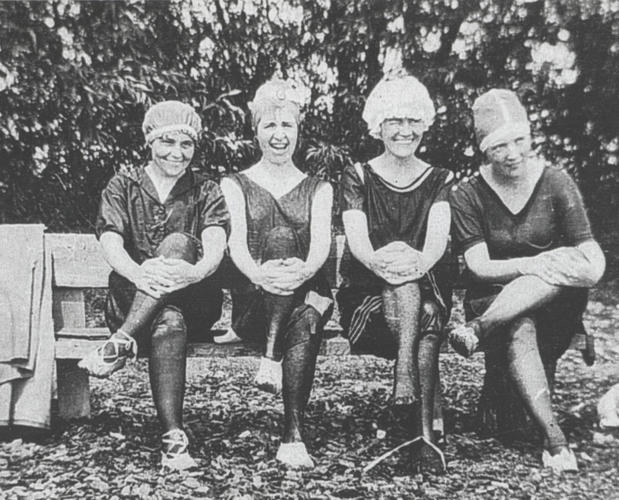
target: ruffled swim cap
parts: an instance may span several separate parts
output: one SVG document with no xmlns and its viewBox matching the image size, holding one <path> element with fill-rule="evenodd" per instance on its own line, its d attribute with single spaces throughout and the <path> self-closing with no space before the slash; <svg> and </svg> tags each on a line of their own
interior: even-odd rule
<svg viewBox="0 0 619 500">
<path fill-rule="evenodd" d="M 145 136 L 146 142 L 150 144 L 154 140 L 169 132 L 182 132 L 186 134 L 196 141 L 199 133 L 202 128 L 201 120 L 193 107 L 179 101 L 171 100 L 158 103 L 149 108 L 145 115 L 142 127 Z"/>
<path fill-rule="evenodd" d="M 363 112 L 362 117 L 368 125 L 370 135 L 380 139 L 380 127 L 384 120 L 392 118 L 409 118 L 421 120 L 424 132 L 430 127 L 433 122 L 435 114 L 435 108 L 426 87 L 416 78 L 412 76 L 407 76 L 394 79 L 383 79 L 373 89 L 367 99 Z"/>
</svg>

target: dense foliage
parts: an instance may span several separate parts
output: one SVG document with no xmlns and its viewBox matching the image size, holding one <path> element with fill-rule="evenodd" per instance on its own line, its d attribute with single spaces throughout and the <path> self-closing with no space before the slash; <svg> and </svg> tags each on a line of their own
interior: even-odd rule
<svg viewBox="0 0 619 500">
<path fill-rule="evenodd" d="M 411 71 L 429 87 L 439 114 L 419 153 L 427 160 L 469 176 L 480 160 L 473 141 L 469 110 L 474 97 L 492 86 L 515 88 L 529 107 L 537 146 L 550 163 L 566 166 L 579 180 L 585 194 L 601 211 L 616 207 L 619 178 L 619 91 L 619 4 L 610 0 L 481 0 L 356 0 L 244 0 L 111 1 L 71 2 L 62 0 L 42 2 L 0 2 L 0 211 L 5 221 L 42 221 L 55 230 L 90 230 L 100 191 L 114 171 L 142 164 L 147 159 L 140 127 L 145 107 L 167 97 L 194 103 L 206 125 L 196 164 L 215 175 L 248 166 L 258 155 L 246 114 L 246 104 L 258 86 L 274 74 L 294 78 L 307 86 L 309 98 L 298 162 L 335 180 L 346 163 L 367 158 L 379 150 L 378 142 L 370 138 L 360 117 L 365 95 L 385 72 Z"/>
</svg>

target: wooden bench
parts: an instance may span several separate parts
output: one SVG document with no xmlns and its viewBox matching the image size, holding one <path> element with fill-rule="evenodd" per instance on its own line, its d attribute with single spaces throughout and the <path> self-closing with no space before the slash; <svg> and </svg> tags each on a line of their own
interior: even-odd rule
<svg viewBox="0 0 619 500">
<path fill-rule="evenodd" d="M 58 412 L 60 417 L 65 419 L 90 417 L 90 405 L 89 377 L 86 372 L 77 368 L 77 361 L 94 348 L 102 344 L 109 335 L 107 328 L 87 326 L 86 307 L 86 290 L 91 289 L 105 289 L 108 285 L 109 266 L 104 260 L 95 237 L 90 234 L 45 234 L 45 247 L 52 255 L 53 277 L 53 316 L 56 341 Z M 218 345 L 213 343 L 191 343 L 188 347 L 188 355 L 192 357 L 203 357 L 254 356 L 258 354 L 256 350 L 243 344 Z M 327 326 L 326 338 L 321 347 L 321 355 L 350 355 L 349 342 L 340 335 L 341 327 L 331 321 Z M 338 236 L 333 239 L 332 251 L 326 265 L 327 272 L 332 288 L 339 287 L 339 270 L 341 265 L 344 246 L 344 236 Z M 585 342 L 584 336 L 579 336 L 572 344 L 572 348 L 583 349 Z"/>
<path fill-rule="evenodd" d="M 108 328 L 87 326 L 86 305 L 86 292 L 90 289 L 106 289 L 111 268 L 104 259 L 94 235 L 88 234 L 56 234 L 50 233 L 45 235 L 45 246 L 52 256 L 53 288 L 53 317 L 56 342 L 58 413 L 62 419 L 90 417 L 89 375 L 77 367 L 77 361 L 105 341 L 110 336 Z M 206 343 L 190 343 L 188 347 L 188 357 L 200 357 L 254 356 L 259 354 L 253 347 L 239 343 L 222 345 Z M 350 353 L 348 341 L 340 335 L 341 329 L 335 322 L 327 324 L 326 339 L 322 344 L 320 354 L 342 356 Z M 334 289 L 339 285 L 339 269 L 345 240 L 340 236 L 335 238 L 327 265 L 329 280 Z"/>
</svg>

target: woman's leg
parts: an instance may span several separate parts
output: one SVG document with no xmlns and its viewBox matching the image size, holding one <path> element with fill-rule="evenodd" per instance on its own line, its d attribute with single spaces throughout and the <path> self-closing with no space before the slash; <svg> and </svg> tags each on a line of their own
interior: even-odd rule
<svg viewBox="0 0 619 500">
<path fill-rule="evenodd" d="M 394 379 L 393 400 L 395 404 L 411 404 L 419 399 L 419 376 L 417 364 L 417 355 L 420 329 L 419 322 L 421 302 L 419 285 L 415 282 L 399 285 L 385 285 L 382 295 L 383 299 L 383 308 L 386 322 L 397 342 L 397 354 L 394 372 Z"/>
<path fill-rule="evenodd" d="M 494 332 L 498 328 L 527 313 L 540 307 L 555 298 L 560 292 L 561 288 L 547 283 L 538 277 L 527 275 L 514 279 L 503 288 L 496 298 L 484 313 L 474 321 L 479 325 L 480 333 L 482 338 Z"/>
<path fill-rule="evenodd" d="M 438 382 L 439 362 L 439 355 L 442 336 L 441 335 L 441 311 L 436 303 L 429 301 L 424 301 L 422 308 L 421 329 L 417 360 L 419 379 L 421 403 L 421 429 L 423 437 L 430 441 L 434 441 L 433 425 L 436 388 Z"/>
<path fill-rule="evenodd" d="M 267 320 L 267 331 L 265 353 L 265 357 L 277 361 L 282 360 L 283 348 L 284 330 L 294 307 L 294 295 L 277 295 L 264 291 L 264 303 Z M 296 235 L 293 229 L 286 227 L 274 227 L 267 235 L 262 254 L 262 262 L 270 260 L 291 258 L 301 256 Z"/>
<path fill-rule="evenodd" d="M 321 330 L 317 327 L 321 319 L 320 315 L 312 306 L 302 305 L 293 312 L 287 330 L 285 340 L 285 351 L 283 359 L 283 390 L 284 416 L 284 429 L 282 443 L 277 458 L 281 461 L 293 467 L 312 467 L 313 463 L 307 452 L 303 443 L 304 438 L 303 433 L 304 414 L 313 384 L 316 362 L 322 337 Z"/>
<path fill-rule="evenodd" d="M 451 331 L 449 338 L 451 346 L 460 354 L 467 357 L 473 354 L 481 341 L 485 340 L 490 336 L 501 331 L 500 327 L 508 324 L 521 316 L 539 308 L 552 300 L 561 292 L 561 288 L 550 284 L 535 276 L 529 275 L 516 278 L 506 285 L 483 314 L 464 325 L 458 327 Z"/>
<path fill-rule="evenodd" d="M 550 453 L 555 454 L 567 445 L 567 441 L 559 426 L 552 409 L 550 391 L 538 347 L 536 325 L 530 317 L 524 317 L 514 320 L 507 330 L 507 350 L 508 372 L 525 406 L 542 431 Z"/>
<path fill-rule="evenodd" d="M 123 324 L 119 329 L 125 334 L 131 337 L 135 337 L 137 333 L 151 322 L 161 307 L 167 301 L 167 296 L 155 298 L 140 290 L 137 290 L 130 309 Z M 156 256 L 181 259 L 193 264 L 197 261 L 198 247 L 198 242 L 187 235 L 180 233 L 172 233 L 163 240 L 157 249 Z"/>
<path fill-rule="evenodd" d="M 173 306 L 164 306 L 154 322 L 149 363 L 149 370 L 152 393 L 156 409 L 163 428 L 165 432 L 175 429 L 182 429 L 182 413 L 185 385 L 186 363 L 187 328 L 181 311 Z"/>
</svg>

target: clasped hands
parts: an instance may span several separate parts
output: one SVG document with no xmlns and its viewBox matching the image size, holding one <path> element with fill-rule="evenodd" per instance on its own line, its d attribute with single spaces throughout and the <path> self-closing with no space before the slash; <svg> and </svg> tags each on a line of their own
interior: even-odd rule
<svg viewBox="0 0 619 500">
<path fill-rule="evenodd" d="M 274 259 L 268 260 L 259 265 L 259 269 L 257 277 L 253 280 L 255 284 L 259 286 L 266 291 L 278 295 L 290 295 L 306 281 L 311 275 L 304 261 L 295 257 L 282 259 Z"/>
<path fill-rule="evenodd" d="M 536 256 L 523 259 L 523 263 L 520 267 L 519 271 L 523 274 L 535 275 L 549 284 L 557 286 L 582 287 L 590 287 L 596 284 L 590 277 L 591 264 L 584 253 L 577 248 L 573 247 L 560 247 L 555 249 L 541 253 Z"/>
<path fill-rule="evenodd" d="M 205 277 L 201 274 L 196 266 L 181 259 L 161 257 L 162 256 L 146 260 L 139 266 L 137 274 L 131 279 L 138 289 L 155 298 L 159 298 L 165 295 L 186 287 L 192 284 L 200 281 Z"/>
<path fill-rule="evenodd" d="M 420 279 L 427 271 L 425 261 L 422 253 L 401 241 L 396 241 L 384 246 L 374 252 L 370 261 L 370 269 L 376 274 L 392 285 L 399 285 L 408 282 Z"/>
</svg>

